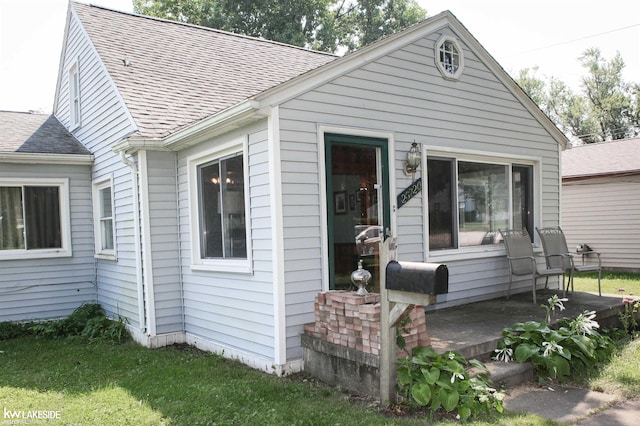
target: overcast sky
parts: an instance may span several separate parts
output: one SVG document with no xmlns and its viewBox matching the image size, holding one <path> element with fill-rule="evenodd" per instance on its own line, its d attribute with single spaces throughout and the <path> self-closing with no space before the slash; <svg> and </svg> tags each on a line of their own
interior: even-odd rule
<svg viewBox="0 0 640 426">
<path fill-rule="evenodd" d="M 634 0 L 417 0 L 432 16 L 446 9 L 451 11 L 506 70 L 513 75 L 523 68 L 539 66 L 539 76 L 554 76 L 576 88 L 584 72 L 577 59 L 586 48 L 598 47 L 607 59 L 619 52 L 627 65 L 623 74 L 626 80 L 640 83 L 640 1 Z M 52 109 L 68 0 L 0 0 L 0 110 L 21 111 L 34 110 L 49 113 Z M 118 10 L 132 11 L 132 0 L 82 0 Z"/>
</svg>

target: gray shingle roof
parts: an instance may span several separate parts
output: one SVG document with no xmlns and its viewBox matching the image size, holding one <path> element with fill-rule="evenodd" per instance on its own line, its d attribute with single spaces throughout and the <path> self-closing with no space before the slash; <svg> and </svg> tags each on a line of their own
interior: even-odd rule
<svg viewBox="0 0 640 426">
<path fill-rule="evenodd" d="M 121 94 L 139 129 L 140 136 L 146 138 L 162 138 L 180 128 L 220 112 L 268 89 L 336 59 L 336 56 L 264 40 L 231 34 L 226 32 L 169 21 L 125 13 L 78 3 L 71 3 Z M 123 65 L 125 60 L 130 61 L 130 66 Z"/>
<path fill-rule="evenodd" d="M 64 127 L 53 115 L 16 112 L 0 111 L 0 152 L 46 153 L 51 154 L 67 154 L 90 155 L 91 153 L 74 137 Z"/>
<path fill-rule="evenodd" d="M 562 178 L 572 178 L 592 176 L 601 176 L 619 174 L 636 173 L 640 173 L 640 138 L 618 140 L 577 146 L 562 152 Z"/>
</svg>

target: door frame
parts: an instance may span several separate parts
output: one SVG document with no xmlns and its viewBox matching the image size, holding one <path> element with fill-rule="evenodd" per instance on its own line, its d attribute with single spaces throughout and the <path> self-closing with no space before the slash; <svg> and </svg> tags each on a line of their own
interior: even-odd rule
<svg viewBox="0 0 640 426">
<path fill-rule="evenodd" d="M 328 180 L 330 173 L 330 160 L 326 158 L 330 152 L 327 148 L 334 143 L 342 143 L 381 148 L 381 166 L 383 177 L 383 198 L 387 197 L 383 206 L 383 223 L 385 227 L 390 229 L 392 235 L 396 235 L 395 204 L 395 170 L 392 166 L 395 162 L 394 138 L 392 133 L 380 132 L 321 126 L 318 132 L 318 158 L 320 166 L 320 203 L 322 219 L 321 224 L 321 230 L 323 266 L 323 291 L 330 290 L 331 265 L 333 248 L 329 236 L 330 224 L 330 218 L 333 213 L 328 210 L 329 202 L 329 193 Z"/>
</svg>

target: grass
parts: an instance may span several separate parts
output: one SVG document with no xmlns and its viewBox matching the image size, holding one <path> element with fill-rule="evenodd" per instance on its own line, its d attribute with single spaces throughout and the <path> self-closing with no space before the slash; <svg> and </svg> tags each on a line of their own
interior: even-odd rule
<svg viewBox="0 0 640 426">
<path fill-rule="evenodd" d="M 62 339 L 44 339 L 30 336 L 0 341 L 0 404 L 5 410 L 18 411 L 43 410 L 59 412 L 59 419 L 51 422 L 57 424 L 92 425 L 247 425 L 403 425 L 432 424 L 437 421 L 428 415 L 398 415 L 393 409 L 384 412 L 369 400 L 345 393 L 300 375 L 282 378 L 262 373 L 221 357 L 186 346 L 175 346 L 157 349 L 148 349 L 131 342 L 116 344 L 98 341 L 90 343 L 80 338 Z M 550 423 L 535 416 L 508 414 L 485 419 L 474 424 L 521 425 L 546 425 Z M 454 420 L 437 424 L 457 424 Z"/>
<path fill-rule="evenodd" d="M 603 272 L 601 278 L 601 285 L 602 293 L 605 294 L 640 296 L 640 276 L 637 274 L 613 272 Z M 574 285 L 575 291 L 598 293 L 597 274 L 593 273 L 589 273 L 574 276 Z"/>
<path fill-rule="evenodd" d="M 52 424 L 72 425 L 283 425 L 376 425 L 459 424 L 456 420 L 437 419 L 428 414 L 407 412 L 399 409 L 381 410 L 373 401 L 343 392 L 301 375 L 280 378 L 251 369 L 243 365 L 188 346 L 174 346 L 157 349 L 144 348 L 130 341 L 120 344 L 76 338 L 51 339 L 27 336 L 0 341 L 0 404 L 4 410 L 18 411 L 43 410 L 59 413 L 59 420 L 40 420 Z M 582 385 L 626 398 L 640 397 L 640 340 L 631 340 L 608 365 L 583 380 Z M 556 424 L 534 415 L 507 413 L 501 416 L 493 415 L 468 424 L 476 425 L 548 426 Z M 604 274 L 602 284 L 604 293 L 640 295 L 640 276 L 625 274 Z M 574 280 L 577 291 L 597 291 L 597 277 L 589 275 L 580 275 Z"/>
</svg>

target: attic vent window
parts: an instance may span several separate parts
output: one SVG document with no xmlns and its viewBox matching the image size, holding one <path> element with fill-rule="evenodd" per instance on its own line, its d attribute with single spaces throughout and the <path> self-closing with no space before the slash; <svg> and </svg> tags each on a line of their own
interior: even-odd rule
<svg viewBox="0 0 640 426">
<path fill-rule="evenodd" d="M 457 40 L 450 36 L 442 36 L 436 44 L 436 54 L 435 58 L 437 67 L 445 79 L 457 80 L 463 72 L 464 62 L 463 52 Z"/>
</svg>

